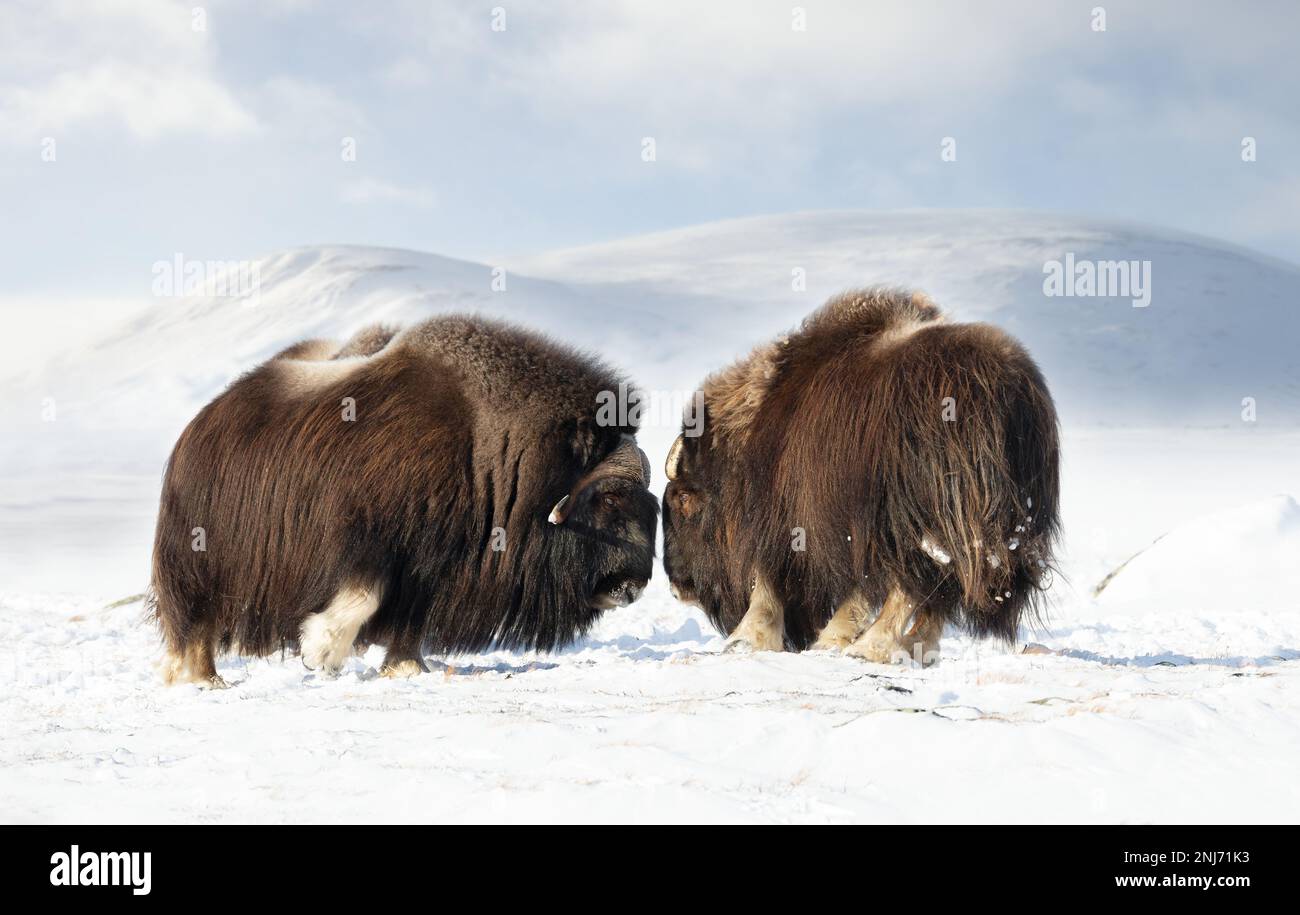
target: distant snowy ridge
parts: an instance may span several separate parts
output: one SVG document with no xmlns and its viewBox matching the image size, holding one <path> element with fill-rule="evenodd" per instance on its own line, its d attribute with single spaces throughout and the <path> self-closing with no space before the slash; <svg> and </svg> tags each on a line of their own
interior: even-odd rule
<svg viewBox="0 0 1300 915">
<path fill-rule="evenodd" d="M 991 321 L 1020 338 L 1041 364 L 1067 424 L 1155 426 L 1242 425 L 1243 400 L 1250 398 L 1260 427 L 1300 424 L 1300 307 L 1300 268 L 1226 244 L 1171 231 L 1036 213 L 933 211 L 808 213 L 732 220 L 489 265 L 396 249 L 332 246 L 292 249 L 257 261 L 260 284 L 254 304 L 239 297 L 158 298 L 148 309 L 91 344 L 53 351 L 43 370 L 0 379 L 0 419 L 21 432 L 0 454 L 0 472 L 74 472 L 89 465 L 135 471 L 158 468 L 185 421 L 229 381 L 290 342 L 313 336 L 339 337 L 375 320 L 410 323 L 447 310 L 481 311 L 525 324 L 603 356 L 650 389 L 691 389 L 708 373 L 797 322 L 837 290 L 881 282 L 924 289 L 957 319 Z M 1043 294 L 1044 263 L 1066 258 L 1151 261 L 1151 305 L 1135 309 L 1128 298 L 1051 297 Z M 46 397 L 57 405 L 58 422 L 41 422 Z M 505 267 L 505 290 L 492 290 L 496 267 Z M 666 443 L 667 430 L 649 430 L 652 445 Z"/>
<path fill-rule="evenodd" d="M 791 324 L 830 295 L 849 287 L 879 283 L 922 289 L 957 319 L 993 322 L 1020 338 L 1042 365 L 1066 421 L 1111 425 L 1229 425 L 1241 422 L 1242 398 L 1254 398 L 1260 424 L 1300 424 L 1300 266 L 1217 240 L 1162 228 L 1042 213 L 1011 211 L 915 211 L 880 213 L 849 211 L 800 213 L 732 220 L 542 255 L 518 265 L 532 275 L 608 283 L 612 289 L 649 286 L 668 296 L 707 297 L 726 315 L 731 338 L 748 333 L 752 342 Z M 1136 309 L 1129 297 L 1046 296 L 1044 289 L 1046 264 L 1150 261 L 1150 305 Z M 795 270 L 802 271 L 807 292 L 792 291 Z"/>
</svg>

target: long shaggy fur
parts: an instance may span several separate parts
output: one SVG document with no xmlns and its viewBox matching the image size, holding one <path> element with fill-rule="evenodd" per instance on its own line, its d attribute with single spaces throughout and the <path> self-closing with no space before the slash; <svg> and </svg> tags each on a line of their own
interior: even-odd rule
<svg viewBox="0 0 1300 915">
<path fill-rule="evenodd" d="M 650 578 L 657 507 L 644 485 L 608 479 L 622 508 L 615 516 L 579 514 L 584 525 L 550 525 L 546 513 L 636 429 L 599 425 L 595 419 L 598 392 L 616 390 L 622 378 L 595 360 L 521 329 L 473 317 L 449 316 L 408 329 L 369 328 L 343 346 L 322 340 L 296 344 L 238 380 L 199 413 L 182 433 L 166 469 L 153 560 L 153 595 L 156 615 L 169 649 L 178 656 L 200 644 L 258 655 L 296 646 L 304 619 L 323 610 L 345 588 L 373 589 L 380 601 L 359 639 L 389 646 L 389 657 L 416 658 L 421 651 L 472 652 L 494 645 L 551 650 L 581 635 L 598 615 L 592 596 L 622 579 Z M 203 528 L 206 550 L 194 550 L 195 528 Z"/>
<path fill-rule="evenodd" d="M 807 318 L 798 331 L 705 380 L 705 434 L 684 440 L 678 479 L 664 495 L 665 567 L 672 582 L 696 598 L 717 625 L 729 633 L 744 615 L 753 577 L 762 573 L 786 606 L 786 637 L 795 648 L 806 648 L 837 606 L 857 590 L 879 608 L 892 588 L 901 589 L 920 614 L 960 625 L 973 634 L 1014 640 L 1022 614 L 1038 610 L 1058 529 L 1058 430 L 1055 410 L 1041 373 L 1019 343 L 989 325 L 948 323 L 925 296 L 871 288 L 838 296 Z M 795 528 L 805 531 L 806 550 L 792 549 Z M 949 403 L 956 417 L 944 420 Z"/>
</svg>

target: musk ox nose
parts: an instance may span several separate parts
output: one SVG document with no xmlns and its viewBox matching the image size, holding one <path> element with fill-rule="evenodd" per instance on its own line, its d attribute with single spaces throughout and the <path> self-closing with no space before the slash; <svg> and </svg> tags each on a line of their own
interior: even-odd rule
<svg viewBox="0 0 1300 915">
<path fill-rule="evenodd" d="M 603 587 L 594 594 L 590 604 L 594 609 L 607 610 L 616 607 L 626 607 L 636 601 L 642 594 L 647 583 L 647 579 L 624 579 L 611 586 Z"/>
</svg>

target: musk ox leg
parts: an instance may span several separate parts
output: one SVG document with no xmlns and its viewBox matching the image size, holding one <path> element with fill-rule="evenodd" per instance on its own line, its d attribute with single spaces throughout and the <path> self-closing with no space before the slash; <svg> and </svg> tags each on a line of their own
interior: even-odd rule
<svg viewBox="0 0 1300 915">
<path fill-rule="evenodd" d="M 940 641 L 944 626 L 943 617 L 926 613 L 917 613 L 912 626 L 903 638 L 903 647 L 910 657 L 924 666 L 931 666 L 939 661 Z"/>
<path fill-rule="evenodd" d="M 894 588 L 890 593 L 880 613 L 872 625 L 846 649 L 845 654 L 877 663 L 890 664 L 916 664 L 927 666 L 937 662 L 939 655 L 939 642 L 944 623 L 941 616 L 925 613 L 914 613 L 914 605 L 901 590 Z"/>
<path fill-rule="evenodd" d="M 337 675 L 351 651 L 353 643 L 361 627 L 378 608 L 379 596 L 377 589 L 346 585 L 324 610 L 310 615 L 303 623 L 300 630 L 300 649 L 303 662 L 309 669 L 320 669 L 329 676 Z"/>
<path fill-rule="evenodd" d="M 415 677 L 423 673 L 428 673 L 429 669 L 422 656 L 417 644 L 408 645 L 396 644 L 389 647 L 380 670 L 380 675 L 389 678 L 399 679 Z"/>
<path fill-rule="evenodd" d="M 782 651 L 784 647 L 784 608 L 760 573 L 756 578 L 747 610 L 740 623 L 727 639 L 724 651 Z"/>
<path fill-rule="evenodd" d="M 870 607 L 860 591 L 856 591 L 839 605 L 831 619 L 821 631 L 810 650 L 816 651 L 844 649 L 855 641 L 863 631 L 870 617 Z"/>
<path fill-rule="evenodd" d="M 211 639 L 204 634 L 188 642 L 179 651 L 169 649 L 163 663 L 163 676 L 166 684 L 193 683 L 206 688 L 223 689 L 229 686 L 218 674 L 215 667 L 214 647 Z"/>
</svg>

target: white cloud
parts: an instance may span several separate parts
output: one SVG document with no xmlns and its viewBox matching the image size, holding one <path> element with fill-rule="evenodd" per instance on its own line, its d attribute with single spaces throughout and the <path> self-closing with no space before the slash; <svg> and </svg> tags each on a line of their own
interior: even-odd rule
<svg viewBox="0 0 1300 915">
<path fill-rule="evenodd" d="M 276 129 L 285 128 L 291 136 L 306 138 L 332 138 L 336 143 L 339 138 L 368 133 L 374 128 L 362 108 L 357 104 L 344 98 L 325 85 L 294 76 L 277 76 L 268 80 L 256 90 L 255 96 L 257 109 L 268 126 Z"/>
<path fill-rule="evenodd" d="M 436 199 L 432 191 L 424 187 L 406 186 L 367 176 L 345 183 L 340 193 L 340 198 L 343 202 L 357 204 L 382 203 L 397 203 L 420 207 L 429 207 L 434 205 Z"/>
<path fill-rule="evenodd" d="M 428 63 L 413 56 L 404 56 L 394 61 L 384 69 L 382 75 L 385 80 L 395 86 L 413 88 L 424 88 L 433 84 L 434 76 L 432 69 Z"/>
<path fill-rule="evenodd" d="M 139 139 L 152 140 L 166 134 L 183 133 L 217 136 L 247 133 L 256 128 L 256 118 L 216 76 L 211 35 L 193 30 L 190 5 L 172 0 L 120 0 L 91 4 L 54 0 L 45 3 L 20 0 L 0 6 L 0 134 L 22 142 L 48 131 L 62 131 L 105 122 L 119 125 Z"/>
<path fill-rule="evenodd" d="M 161 80 L 157 74 L 116 62 L 100 64 L 84 70 L 59 73 L 39 88 L 22 87 L 0 89 L 0 130 L 9 134 L 64 130 L 96 120 L 118 120 L 140 139 L 151 140 L 168 133 L 189 132 L 210 135 L 226 135 L 248 132 L 256 122 L 225 90 L 207 78 L 187 73 L 175 73 Z"/>
<path fill-rule="evenodd" d="M 401 25 L 407 40 L 423 45 L 441 75 L 458 74 L 472 87 L 525 99 L 538 120 L 600 124 L 639 122 L 665 143 L 667 136 L 700 167 L 716 164 L 716 151 L 732 147 L 738 130 L 770 138 L 763 155 L 800 143 L 798 132 L 848 106 L 920 106 L 927 101 L 979 100 L 1023 78 L 1028 61 L 1070 38 L 1059 11 L 1034 3 L 991 12 L 982 5 L 834 0 L 805 4 L 807 31 L 792 29 L 792 3 L 781 0 L 728 0 L 707 4 L 615 0 L 597 5 L 575 2 L 515 3 L 508 6 L 508 30 L 491 32 L 487 12 L 453 7 L 432 9 Z M 389 77 L 411 80 L 421 71 L 408 57 Z"/>
</svg>

